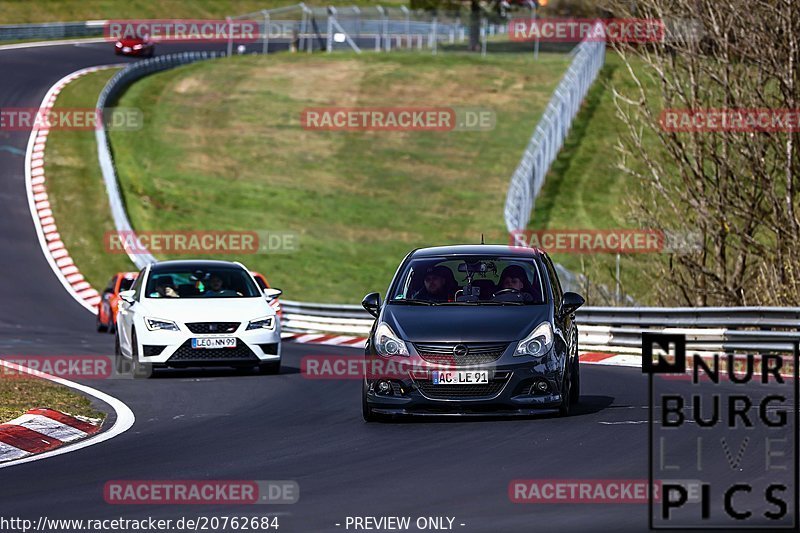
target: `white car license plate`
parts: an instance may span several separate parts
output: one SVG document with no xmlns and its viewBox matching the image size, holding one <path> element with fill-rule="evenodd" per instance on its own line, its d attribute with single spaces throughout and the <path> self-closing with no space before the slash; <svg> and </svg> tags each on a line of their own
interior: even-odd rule
<svg viewBox="0 0 800 533">
<path fill-rule="evenodd" d="M 480 384 L 488 384 L 488 371 L 432 371 L 432 381 L 434 385 L 457 385 Z"/>
<path fill-rule="evenodd" d="M 236 337 L 219 337 L 217 338 L 192 338 L 192 348 L 197 349 L 207 349 L 230 348 L 236 348 Z"/>
</svg>

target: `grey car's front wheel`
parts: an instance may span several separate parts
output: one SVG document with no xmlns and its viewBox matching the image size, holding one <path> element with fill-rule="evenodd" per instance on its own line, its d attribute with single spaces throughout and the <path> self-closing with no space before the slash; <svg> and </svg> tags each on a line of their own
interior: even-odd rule
<svg viewBox="0 0 800 533">
<path fill-rule="evenodd" d="M 261 374 L 274 375 L 280 373 L 281 360 L 272 362 L 262 363 L 258 365 L 258 369 Z"/>
<path fill-rule="evenodd" d="M 570 391 L 571 395 L 571 402 L 573 406 L 578 404 L 580 400 L 580 367 L 578 343 L 578 334 L 576 328 L 573 333 L 573 341 L 571 351 L 573 357 L 572 370 L 571 374 L 572 380 Z"/>
</svg>

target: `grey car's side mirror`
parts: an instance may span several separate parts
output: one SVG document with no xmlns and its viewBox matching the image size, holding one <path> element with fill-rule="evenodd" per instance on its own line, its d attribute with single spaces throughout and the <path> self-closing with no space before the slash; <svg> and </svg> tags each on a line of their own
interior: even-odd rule
<svg viewBox="0 0 800 533">
<path fill-rule="evenodd" d="M 135 301 L 135 291 L 133 290 L 126 290 L 119 293 L 119 297 L 124 301 L 133 304 Z"/>
<path fill-rule="evenodd" d="M 574 313 L 578 308 L 582 306 L 585 302 L 584 298 L 578 294 L 573 292 L 564 292 L 560 309 L 560 315 L 565 316 Z"/>
<path fill-rule="evenodd" d="M 271 301 L 277 298 L 282 294 L 282 290 L 275 288 L 264 288 L 263 293 L 267 299 Z"/>
<path fill-rule="evenodd" d="M 374 292 L 366 295 L 362 301 L 362 306 L 372 315 L 376 318 L 378 317 L 381 305 L 380 293 Z"/>
</svg>

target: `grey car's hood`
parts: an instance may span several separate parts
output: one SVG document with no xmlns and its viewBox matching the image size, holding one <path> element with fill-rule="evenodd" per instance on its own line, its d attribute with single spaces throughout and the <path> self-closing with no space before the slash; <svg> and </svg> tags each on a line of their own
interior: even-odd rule
<svg viewBox="0 0 800 533">
<path fill-rule="evenodd" d="M 507 342 L 524 339 L 539 323 L 549 320 L 549 305 L 499 306 L 454 306 L 450 305 L 432 306 L 387 304 L 383 311 L 382 318 L 402 339 L 414 342 Z"/>
</svg>

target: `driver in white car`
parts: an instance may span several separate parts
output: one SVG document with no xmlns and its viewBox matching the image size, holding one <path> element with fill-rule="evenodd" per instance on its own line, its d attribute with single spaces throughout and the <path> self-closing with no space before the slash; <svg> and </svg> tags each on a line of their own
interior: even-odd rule
<svg viewBox="0 0 800 533">
<path fill-rule="evenodd" d="M 224 282 L 221 277 L 213 273 L 208 280 L 207 288 L 203 294 L 204 297 L 229 297 L 242 296 L 242 294 L 233 290 L 224 288 Z"/>
</svg>

